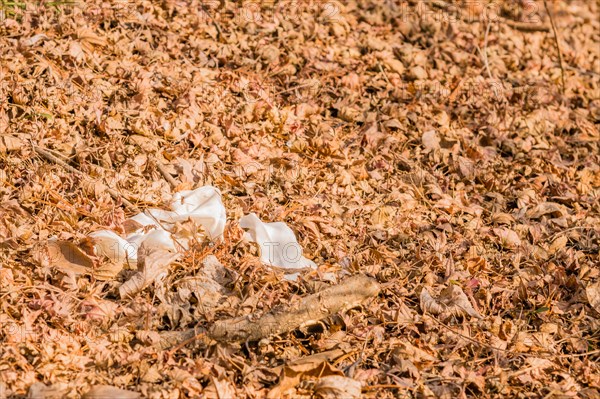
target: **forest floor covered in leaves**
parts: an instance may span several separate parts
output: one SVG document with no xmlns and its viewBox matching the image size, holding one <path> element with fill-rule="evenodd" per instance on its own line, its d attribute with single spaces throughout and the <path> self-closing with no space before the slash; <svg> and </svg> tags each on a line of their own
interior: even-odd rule
<svg viewBox="0 0 600 399">
<path fill-rule="evenodd" d="M 0 2 L 0 398 L 146 397 L 151 398 L 476 398 L 600 398 L 600 30 L 598 1 L 503 1 L 489 2 L 398 1 L 300 2 L 163 1 L 107 2 L 92 0 L 77 4 Z M 73 273 L 45 259 L 51 238 L 90 250 L 89 233 L 105 228 L 122 234 L 136 209 L 167 208 L 173 193 L 206 185 L 218 187 L 228 214 L 223 238 L 198 242 L 169 268 L 167 276 L 128 298 L 119 296 L 119 286 L 134 272 L 92 256 L 91 273 Z M 345 309 L 315 324 L 253 342 L 226 344 L 199 339 L 168 347 L 161 344 L 166 334 L 286 306 L 359 273 L 378 281 L 381 292 L 358 307 Z M 295 232 L 306 256 L 319 266 L 294 281 L 283 280 L 281 271 L 260 263 L 256 246 L 244 240 L 238 219 L 251 211 L 265 221 L 285 221 Z M 222 274 L 214 285 L 205 280 L 210 267 Z"/>
</svg>

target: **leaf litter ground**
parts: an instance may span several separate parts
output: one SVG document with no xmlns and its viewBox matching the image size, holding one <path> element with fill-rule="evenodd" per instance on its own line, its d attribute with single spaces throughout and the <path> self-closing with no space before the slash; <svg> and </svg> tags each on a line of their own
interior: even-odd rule
<svg viewBox="0 0 600 399">
<path fill-rule="evenodd" d="M 323 2 L 139 2 L 33 3 L 0 2 L 0 195 L 0 397 L 149 397 L 153 398 L 368 397 L 597 398 L 599 394 L 600 236 L 600 66 L 598 2 L 588 1 L 523 1 L 515 2 Z M 200 241 L 169 267 L 166 277 L 132 296 L 121 300 L 118 287 L 134 273 L 96 256 L 92 275 L 60 271 L 41 260 L 51 238 L 83 250 L 91 246 L 87 235 L 104 228 L 125 235 L 128 218 L 148 207 L 167 209 L 173 193 L 205 185 L 218 186 L 229 217 L 220 242 Z M 376 278 L 382 289 L 377 297 L 353 309 L 344 309 L 319 322 L 255 342 L 216 344 L 198 338 L 166 348 L 162 344 L 169 334 L 209 327 L 221 321 L 287 306 L 358 273 Z M 245 241 L 237 219 L 252 212 L 265 221 L 284 221 L 295 231 L 305 255 L 319 266 L 296 281 L 283 280 L 281 271 L 262 264 L 255 245 Z M 554 20 L 563 61 L 561 66 L 548 9 Z"/>
</svg>

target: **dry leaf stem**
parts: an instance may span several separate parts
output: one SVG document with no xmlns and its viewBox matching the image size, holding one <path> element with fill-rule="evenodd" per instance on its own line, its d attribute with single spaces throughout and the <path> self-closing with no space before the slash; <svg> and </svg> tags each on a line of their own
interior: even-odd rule
<svg viewBox="0 0 600 399">
<path fill-rule="evenodd" d="M 544 6 L 548 15 L 550 20 L 553 33 L 554 39 L 558 54 L 559 58 L 559 62 L 561 70 L 561 74 L 562 92 L 564 96 L 566 90 L 564 65 L 562 52 L 554 19 L 546 0 L 544 0 Z"/>
</svg>

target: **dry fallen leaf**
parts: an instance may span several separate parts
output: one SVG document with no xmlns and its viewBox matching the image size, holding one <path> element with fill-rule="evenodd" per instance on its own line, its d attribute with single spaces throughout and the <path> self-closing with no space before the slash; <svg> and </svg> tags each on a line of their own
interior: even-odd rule
<svg viewBox="0 0 600 399">
<path fill-rule="evenodd" d="M 321 378 L 329 376 L 339 376 L 343 377 L 343 373 L 332 366 L 328 362 L 324 362 L 319 359 L 315 359 L 315 361 L 300 363 L 296 362 L 295 364 L 287 365 L 283 368 L 279 384 L 270 391 L 267 397 L 270 399 L 276 399 L 286 395 L 304 379 L 309 377 L 316 378 Z"/>
<path fill-rule="evenodd" d="M 119 288 L 119 293 L 121 298 L 131 297 L 155 281 L 165 276 L 167 272 L 169 265 L 182 255 L 166 249 L 152 249 L 147 243 L 143 243 L 138 252 L 138 272 L 125 282 Z"/>
<path fill-rule="evenodd" d="M 69 241 L 61 241 L 55 240 L 53 241 L 49 241 L 46 248 L 48 265 L 62 272 L 78 274 L 92 273 L 94 264 L 91 258 L 87 255 L 76 245 Z"/>
<path fill-rule="evenodd" d="M 334 375 L 330 376 L 325 376 L 320 378 L 315 385 L 314 389 L 315 397 L 323 399 L 357 399 L 361 397 L 361 383 L 353 379 L 343 376 Z"/>
<path fill-rule="evenodd" d="M 500 240 L 500 244 L 505 248 L 509 248 L 511 249 L 519 247 L 521 245 L 521 241 L 517 233 L 510 229 L 502 227 L 503 228 L 494 228 L 493 231 Z"/>
<path fill-rule="evenodd" d="M 107 385 L 99 385 L 92 388 L 88 391 L 81 397 L 84 399 L 135 399 L 141 397 L 140 393 L 127 390 Z"/>
<path fill-rule="evenodd" d="M 460 287 L 455 285 L 451 285 L 443 290 L 437 300 L 432 297 L 427 289 L 428 288 L 423 288 L 420 298 L 420 305 L 423 312 L 428 312 L 437 315 L 444 313 L 458 315 L 467 314 L 467 315 L 482 319 L 483 317 L 473 307 L 469 299 Z"/>
<path fill-rule="evenodd" d="M 426 152 L 429 152 L 434 151 L 440 149 L 440 139 L 435 131 L 431 130 L 430 130 L 423 133 L 422 138 L 422 143 L 424 148 Z"/>
<path fill-rule="evenodd" d="M 211 377 L 211 382 L 207 388 L 203 392 L 202 397 L 209 399 L 236 398 L 236 390 L 234 386 L 229 381 L 225 379 L 220 379 L 215 377 Z"/>
<path fill-rule="evenodd" d="M 568 240 L 567 236 L 563 235 L 561 235 L 555 239 L 549 247 L 548 250 L 549 255 L 553 255 L 559 251 L 565 248 L 568 241 Z"/>
<path fill-rule="evenodd" d="M 588 300 L 589 304 L 599 313 L 600 313 L 600 281 L 592 284 L 589 284 L 586 288 L 586 293 Z"/>
<path fill-rule="evenodd" d="M 68 387 L 55 385 L 49 386 L 39 382 L 35 382 L 37 383 L 32 384 L 28 390 L 27 399 L 62 399 L 68 391 Z M 0 389 L 0 395 L 2 392 Z"/>
<path fill-rule="evenodd" d="M 344 371 L 344 376 L 362 382 L 365 398 L 414 396 L 423 398 L 554 396 L 596 398 L 600 372 L 594 353 L 598 326 L 600 143 L 599 59 L 597 1 L 350 1 L 84 1 L 0 1 L 0 342 L 0 397 L 21 397 L 43 384 L 67 388 L 59 397 L 78 398 L 94 384 L 104 383 L 137 391 L 149 398 L 204 397 L 245 399 L 266 397 L 290 360 L 317 356 Z M 273 335 L 268 327 L 257 343 L 212 345 L 208 336 L 193 335 L 229 320 L 255 321 L 275 308 L 291 310 L 325 283 L 336 284 L 363 271 L 383 282 L 383 293 L 353 310 L 334 312 L 318 323 Z M 257 258 L 256 249 L 244 241 L 237 220 L 250 212 L 289 225 L 305 255 L 320 265 L 297 282 L 283 281 Z M 65 268 L 49 267 L 47 243 L 52 237 L 73 243 L 94 262 L 62 255 Z M 182 253 L 176 261 L 152 255 L 136 271 L 139 243 L 161 228 L 170 235 L 156 236 L 152 248 Z M 299 398 L 315 397 L 319 376 L 306 374 L 288 393 Z M 87 232 L 111 231 L 90 250 L 81 243 Z M 466 320 L 473 311 L 462 294 L 448 285 L 460 287 L 474 310 L 484 312 L 485 320 Z M 330 347 L 344 351 L 336 356 L 319 352 Z M 225 266 L 202 261 L 212 254 Z M 320 306 L 310 306 L 309 319 L 321 311 Z M 43 253 L 40 268 L 34 258 Z"/>
<path fill-rule="evenodd" d="M 181 280 L 177 283 L 178 290 L 180 298 L 184 301 L 188 301 L 193 294 L 201 305 L 203 307 L 211 308 L 217 306 L 223 296 L 223 288 L 220 284 L 213 280 L 204 276 L 200 276 L 198 277 L 188 277 Z"/>
<path fill-rule="evenodd" d="M 12 151 L 16 151 L 22 148 L 24 144 L 22 140 L 17 137 L 5 135 L 0 137 L 0 154 Z"/>
<path fill-rule="evenodd" d="M 431 313 L 435 315 L 441 314 L 446 308 L 432 297 L 427 288 L 423 288 L 420 295 L 420 306 L 422 311 Z"/>
<path fill-rule="evenodd" d="M 559 218 L 564 216 L 568 213 L 565 210 L 564 206 L 557 203 L 551 202 L 545 202 L 539 204 L 534 208 L 526 212 L 527 217 L 534 219 L 538 219 L 545 215 L 551 215 L 552 217 Z"/>
</svg>

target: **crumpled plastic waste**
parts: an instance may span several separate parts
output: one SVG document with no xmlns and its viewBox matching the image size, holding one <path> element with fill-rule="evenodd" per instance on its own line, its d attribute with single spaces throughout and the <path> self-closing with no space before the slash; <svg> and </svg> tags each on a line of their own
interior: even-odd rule
<svg viewBox="0 0 600 399">
<path fill-rule="evenodd" d="M 170 211 L 152 208 L 132 217 L 126 222 L 129 232 L 124 238 L 110 230 L 100 230 L 90 234 L 97 255 L 105 256 L 115 263 L 127 263 L 130 268 L 137 269 L 141 274 L 124 283 L 124 294 L 131 295 L 149 283 L 151 277 L 163 275 L 168 264 L 177 258 L 168 254 L 179 254 L 189 248 L 192 241 L 204 236 L 217 241 L 223 234 L 226 221 L 226 210 L 222 202 L 220 191 L 213 186 L 204 186 L 194 190 L 182 191 L 174 194 Z M 247 239 L 259 245 L 261 261 L 267 265 L 284 269 L 286 279 L 296 280 L 299 270 L 316 267 L 315 263 L 305 257 L 293 231 L 283 222 L 263 223 L 254 213 L 241 217 L 239 222 L 241 227 L 247 230 L 245 235 Z M 203 228 L 204 232 L 196 231 L 186 234 L 176 227 L 177 223 L 181 224 L 190 220 Z M 149 252 L 156 252 L 155 257 L 149 256 Z M 154 258 L 161 259 L 158 265 Z"/>
<path fill-rule="evenodd" d="M 297 270 L 309 268 L 316 269 L 316 264 L 303 256 L 303 250 L 298 242 L 292 229 L 283 222 L 263 223 L 253 212 L 239 219 L 240 228 L 247 229 L 245 236 L 249 241 L 255 242 L 259 245 L 260 251 L 260 258 L 262 262 L 268 265 L 283 268 L 286 273 L 292 273 L 285 275 L 287 279 L 295 280 L 298 275 Z"/>
<path fill-rule="evenodd" d="M 191 237 L 179 236 L 174 239 L 172 235 L 174 226 L 178 222 L 192 221 L 198 225 L 202 226 L 210 239 L 215 240 L 222 236 L 226 220 L 226 211 L 221 199 L 219 190 L 211 186 L 204 186 L 197 189 L 179 192 L 174 195 L 170 211 L 158 209 L 149 209 L 137 215 L 133 216 L 130 220 L 136 229 L 124 238 L 109 230 L 102 230 L 91 233 L 89 237 L 93 239 L 97 253 L 103 255 L 116 262 L 126 261 L 131 267 L 137 265 L 138 257 L 137 253 L 142 244 L 150 248 L 178 251 L 177 245 L 180 245 L 182 250 L 188 250 Z"/>
</svg>

